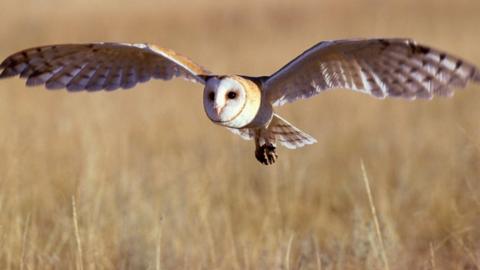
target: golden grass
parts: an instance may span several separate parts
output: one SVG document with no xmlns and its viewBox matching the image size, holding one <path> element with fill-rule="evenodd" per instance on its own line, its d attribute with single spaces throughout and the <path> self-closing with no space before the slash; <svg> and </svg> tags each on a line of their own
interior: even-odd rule
<svg viewBox="0 0 480 270">
<path fill-rule="evenodd" d="M 391 269 L 478 269 L 480 265 L 480 101 L 479 86 L 471 86 L 451 99 L 427 101 L 378 100 L 348 91 L 331 91 L 313 99 L 278 108 L 281 115 L 318 139 L 318 144 L 294 151 L 280 149 L 278 164 L 265 168 L 254 159 L 252 144 L 209 122 L 203 113 L 201 87 L 182 81 L 148 83 L 132 90 L 93 94 L 25 89 L 23 80 L 0 80 L 0 269 L 385 269 L 383 255 Z M 397 36 L 411 37 L 462 56 L 480 65 L 478 0 L 380 1 L 253 1 L 177 1 L 170 3 L 119 1 L 64 1 L 2 0 L 0 11 L 2 19 L 0 57 L 29 46 L 54 43 L 98 41 L 152 42 L 179 51 L 215 72 L 258 75 L 271 73 L 303 50 L 321 40 L 352 37 Z M 366 174 L 371 188 L 371 203 L 365 189 Z M 377 231 L 370 205 L 376 206 Z M 380 244 L 377 233 L 382 235 L 384 246 Z"/>
</svg>

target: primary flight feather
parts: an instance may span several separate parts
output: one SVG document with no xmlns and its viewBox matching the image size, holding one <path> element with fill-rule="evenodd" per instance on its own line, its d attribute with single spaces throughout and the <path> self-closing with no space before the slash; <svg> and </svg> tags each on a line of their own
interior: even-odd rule
<svg viewBox="0 0 480 270">
<path fill-rule="evenodd" d="M 277 157 L 276 142 L 293 149 L 317 142 L 314 138 L 298 129 L 273 112 L 273 107 L 310 97 L 328 89 L 345 88 L 371 95 L 378 98 L 399 97 L 410 99 L 423 98 L 429 99 L 435 96 L 452 96 L 455 88 L 464 88 L 469 81 L 480 83 L 480 72 L 474 65 L 447 53 L 418 44 L 408 39 L 360 39 L 356 40 L 337 40 L 321 42 L 306 51 L 270 76 L 253 77 L 234 75 L 215 75 L 189 59 L 171 50 L 146 44 L 103 43 L 51 45 L 24 50 L 9 56 L 0 65 L 0 79 L 19 75 L 27 80 L 27 86 L 44 85 L 49 89 L 65 88 L 69 91 L 90 91 L 126 89 L 152 79 L 168 80 L 178 77 L 205 85 L 203 103 L 207 115 L 212 122 L 224 126 L 245 139 L 254 139 L 256 159 L 266 165 L 274 163 Z"/>
</svg>

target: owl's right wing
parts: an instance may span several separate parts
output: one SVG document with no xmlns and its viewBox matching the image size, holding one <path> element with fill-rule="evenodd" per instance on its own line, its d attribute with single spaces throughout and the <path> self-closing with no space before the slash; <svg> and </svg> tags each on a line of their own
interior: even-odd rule
<svg viewBox="0 0 480 270">
<path fill-rule="evenodd" d="M 156 79 L 169 80 L 175 77 L 180 77 L 197 83 L 206 84 L 203 76 L 211 73 L 187 58 L 171 50 L 146 44 L 104 43 L 91 43 L 89 44 L 71 44 L 44 46 L 23 50 L 8 57 L 0 65 L 0 79 L 19 75 L 23 78 L 27 78 L 27 86 L 44 85 L 49 89 L 55 89 L 66 88 L 71 91 L 89 90 L 87 91 L 106 90 L 125 89 L 133 87 L 138 83 L 146 82 L 152 78 Z"/>
<path fill-rule="evenodd" d="M 280 105 L 303 98 L 307 98 L 332 88 L 345 88 L 372 95 L 379 98 L 390 97 L 399 97 L 411 99 L 420 98 L 431 98 L 436 95 L 448 96 L 453 94 L 453 88 L 464 88 L 469 81 L 480 82 L 480 71 L 473 65 L 450 54 L 418 44 L 408 39 L 358 39 L 356 40 L 337 40 L 321 42 L 303 53 L 264 81 L 262 87 L 266 93 L 269 101 L 275 105 Z"/>
</svg>

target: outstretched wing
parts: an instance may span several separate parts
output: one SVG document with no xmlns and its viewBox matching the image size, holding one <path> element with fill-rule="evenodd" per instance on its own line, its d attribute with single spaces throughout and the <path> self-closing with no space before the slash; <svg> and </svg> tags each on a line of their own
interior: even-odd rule
<svg viewBox="0 0 480 270">
<path fill-rule="evenodd" d="M 263 85 L 269 99 L 274 105 L 281 105 L 302 98 L 308 98 L 325 90 L 335 88 L 347 88 L 382 98 L 389 96 L 412 99 L 419 98 L 431 98 L 436 95 L 441 96 L 452 96 L 454 88 L 464 88 L 468 81 L 480 82 L 480 73 L 477 68 L 461 59 L 446 53 L 418 44 L 411 40 L 405 39 L 367 39 L 365 40 L 342 40 L 321 42 L 300 55 L 267 79 Z"/>
<path fill-rule="evenodd" d="M 38 47 L 21 51 L 10 56 L 0 64 L 0 79 L 19 75 L 23 78 L 27 78 L 26 86 L 44 85 L 49 89 L 55 89 L 66 88 L 71 91 L 89 90 L 87 91 L 106 90 L 125 89 L 133 87 L 138 83 L 145 82 L 152 78 L 156 79 L 169 80 L 175 77 L 181 77 L 185 79 L 204 84 L 205 82 L 202 76 L 211 73 L 185 57 L 178 54 L 171 50 L 144 44 L 100 43 L 93 43 L 89 44 L 69 44 Z"/>
</svg>

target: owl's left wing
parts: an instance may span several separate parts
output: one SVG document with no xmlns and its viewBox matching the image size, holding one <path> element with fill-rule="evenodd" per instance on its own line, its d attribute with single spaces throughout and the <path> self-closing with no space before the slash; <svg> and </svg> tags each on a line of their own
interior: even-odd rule
<svg viewBox="0 0 480 270">
<path fill-rule="evenodd" d="M 408 39 L 365 39 L 361 40 L 341 40 L 321 42 L 303 53 L 264 81 L 263 88 L 271 102 L 275 105 L 280 105 L 300 99 L 310 97 L 328 89 L 337 88 L 346 88 L 372 95 L 379 98 L 391 96 L 411 99 L 420 98 L 431 98 L 436 95 L 443 96 L 452 96 L 454 88 L 464 88 L 469 81 L 480 82 L 480 71 L 473 65 L 452 55 L 418 44 Z"/>
<path fill-rule="evenodd" d="M 19 75 L 27 80 L 27 86 L 44 85 L 49 89 L 55 89 L 66 88 L 70 91 L 77 91 L 84 90 L 93 91 L 105 89 L 110 90 L 121 88 L 127 89 L 133 87 L 137 84 L 153 79 L 169 80 L 176 77 L 180 77 L 192 81 L 204 84 L 204 75 L 210 74 L 210 72 L 183 56 L 171 50 L 147 44 L 103 43 L 92 43 L 88 44 L 70 44 L 43 46 L 24 50 L 14 54 L 5 59 L 0 65 L 0 79 Z"/>
</svg>

